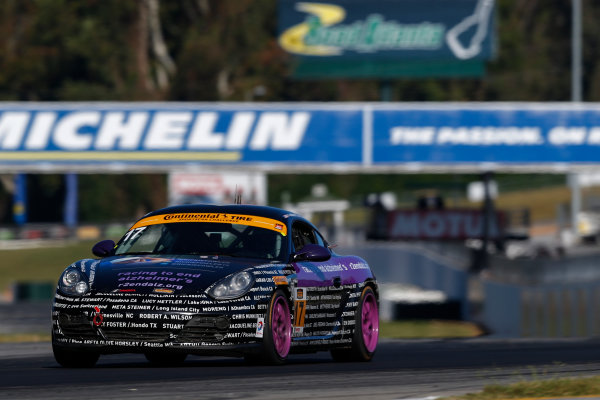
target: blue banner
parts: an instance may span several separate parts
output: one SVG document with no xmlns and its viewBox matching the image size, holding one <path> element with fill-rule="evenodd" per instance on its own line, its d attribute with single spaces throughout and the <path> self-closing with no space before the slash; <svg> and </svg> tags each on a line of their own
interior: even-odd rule
<svg viewBox="0 0 600 400">
<path fill-rule="evenodd" d="M 440 164 L 481 163 L 516 164 L 563 163 L 600 163 L 600 111 L 592 107 L 586 109 L 578 107 L 537 106 L 523 105 L 469 108 L 441 106 L 427 110 L 428 106 L 398 109 L 376 110 L 373 116 L 374 123 L 373 156 L 374 163 L 413 163 Z"/>
<path fill-rule="evenodd" d="M 232 164 L 252 162 L 284 162 L 317 163 L 333 162 L 360 163 L 362 155 L 362 110 L 357 107 L 343 107 L 288 105 L 253 107 L 233 104 L 221 107 L 204 105 L 196 106 L 169 103 L 156 106 L 131 103 L 115 104 L 81 104 L 33 105 L 25 104 L 21 106 L 12 105 L 0 107 L 0 163 L 62 162 L 89 163 L 127 162 L 142 163 L 209 163 Z"/>
<path fill-rule="evenodd" d="M 283 168 L 357 169 L 383 166 L 402 169 L 419 164 L 425 168 L 444 165 L 471 167 L 475 164 L 495 163 L 498 167 L 519 165 L 578 164 L 600 164 L 600 108 L 594 104 L 583 105 L 531 103 L 474 103 L 454 104 L 432 103 L 298 103 L 248 104 L 236 103 L 213 105 L 198 103 L 42 103 L 0 104 L 0 169 L 16 171 L 59 169 L 72 171 L 75 165 L 91 170 L 127 169 L 133 166 L 166 170 L 188 165 L 217 165 L 268 170 Z"/>
</svg>

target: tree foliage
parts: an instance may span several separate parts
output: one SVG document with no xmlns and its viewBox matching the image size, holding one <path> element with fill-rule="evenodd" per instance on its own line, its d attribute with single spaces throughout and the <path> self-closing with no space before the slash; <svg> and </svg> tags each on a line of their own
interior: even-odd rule
<svg viewBox="0 0 600 400">
<path fill-rule="evenodd" d="M 380 83 L 376 79 L 312 81 L 295 81 L 290 78 L 290 59 L 277 44 L 277 0 L 79 0 L 5 0 L 0 3 L 0 100 L 9 101 L 369 101 L 380 100 Z M 571 2 L 563 0 L 497 0 L 497 57 L 488 63 L 486 75 L 482 78 L 458 79 L 399 79 L 392 82 L 392 99 L 396 101 L 566 101 L 570 100 L 571 42 Z M 164 192 L 164 179 L 149 176 L 121 177 L 82 177 L 81 186 L 82 199 L 81 214 L 84 219 L 95 219 L 99 216 L 118 217 L 161 203 L 144 191 L 161 184 Z M 600 4 L 591 0 L 583 0 L 584 20 L 584 100 L 600 100 L 600 29 L 596 23 L 600 15 Z M 333 188 L 343 196 L 359 191 L 377 190 L 390 184 L 384 176 L 371 179 L 331 179 Z M 32 185 L 48 198 L 55 199 L 62 184 L 54 177 L 32 179 Z M 0 206 L 8 210 L 7 191 L 1 191 Z M 306 189 L 306 183 L 292 190 Z"/>
<path fill-rule="evenodd" d="M 0 5 L 0 100 L 96 100 L 239 101 L 253 100 L 276 101 L 363 101 L 379 99 L 378 80 L 294 81 L 289 77 L 290 59 L 277 45 L 277 0 L 95 0 L 77 1 L 55 0 L 5 0 Z M 489 63 L 486 77 L 467 79 L 399 79 L 393 82 L 393 99 L 399 101 L 564 101 L 570 100 L 571 2 L 562 0 L 497 0 L 498 55 Z M 584 65 L 585 99 L 597 100 L 600 85 L 598 17 L 600 6 L 591 0 L 583 0 L 584 18 Z M 151 23 L 155 7 L 158 26 Z M 157 50 L 163 43 L 164 53 Z"/>
</svg>

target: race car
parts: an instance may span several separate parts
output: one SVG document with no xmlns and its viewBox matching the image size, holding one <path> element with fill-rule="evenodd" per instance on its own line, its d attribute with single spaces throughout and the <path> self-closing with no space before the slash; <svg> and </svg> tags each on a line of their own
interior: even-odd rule
<svg viewBox="0 0 600 400">
<path fill-rule="evenodd" d="M 249 361 L 276 364 L 284 363 L 290 353 L 330 351 L 336 361 L 370 361 L 377 347 L 379 326 L 377 282 L 367 262 L 359 257 L 337 255 L 311 222 L 294 213 L 271 207 L 240 205 L 187 205 L 169 207 L 149 213 L 133 224 L 116 245 L 112 240 L 102 240 L 91 249 L 97 259 L 82 259 L 68 266 L 59 278 L 52 311 L 52 345 L 56 362 L 65 367 L 93 367 L 103 353 L 143 353 L 151 363 L 180 364 L 189 354 L 239 356 Z"/>
</svg>

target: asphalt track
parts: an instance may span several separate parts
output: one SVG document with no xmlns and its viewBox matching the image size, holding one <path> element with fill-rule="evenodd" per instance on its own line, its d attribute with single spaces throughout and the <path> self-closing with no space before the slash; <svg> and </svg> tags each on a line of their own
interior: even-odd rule
<svg viewBox="0 0 600 400">
<path fill-rule="evenodd" d="M 283 366 L 247 366 L 241 359 L 191 357 L 180 367 L 153 367 L 140 355 L 113 355 L 101 357 L 96 369 L 67 369 L 59 367 L 53 359 L 49 343 L 0 345 L 0 399 L 201 399 L 345 399 L 417 399 L 478 391 L 485 385 L 535 379 L 552 379 L 600 374 L 600 340 L 499 340 L 479 338 L 464 340 L 386 340 L 381 342 L 374 360 L 369 363 L 334 363 L 327 353 L 292 356 L 289 363 Z"/>
</svg>

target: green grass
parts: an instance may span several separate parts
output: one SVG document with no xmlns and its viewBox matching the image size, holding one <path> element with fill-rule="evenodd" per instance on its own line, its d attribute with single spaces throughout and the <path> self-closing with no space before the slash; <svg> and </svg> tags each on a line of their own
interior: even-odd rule
<svg viewBox="0 0 600 400">
<path fill-rule="evenodd" d="M 572 378 L 526 381 L 508 385 L 488 385 L 481 392 L 468 394 L 461 396 L 456 396 L 440 398 L 440 400 L 493 400 L 516 399 L 539 398 L 564 398 L 582 396 L 591 396 L 600 394 L 600 376 L 585 378 Z"/>
<path fill-rule="evenodd" d="M 426 320 L 422 321 L 380 321 L 380 338 L 398 338 L 405 339 L 428 338 L 463 338 L 480 336 L 484 333 L 477 325 L 470 323 L 461 321 Z"/>
<path fill-rule="evenodd" d="M 0 343 L 14 343 L 37 342 L 50 342 L 52 336 L 48 333 L 15 333 L 11 334 L 0 334 Z"/>
<path fill-rule="evenodd" d="M 94 242 L 80 242 L 68 243 L 63 246 L 39 248 L 11 250 L 0 250 L 0 289 L 0 293 L 10 287 L 13 283 L 26 281 L 33 282 L 50 282 L 54 284 L 63 270 L 76 260 L 84 258 L 93 258 L 91 251 Z"/>
</svg>

